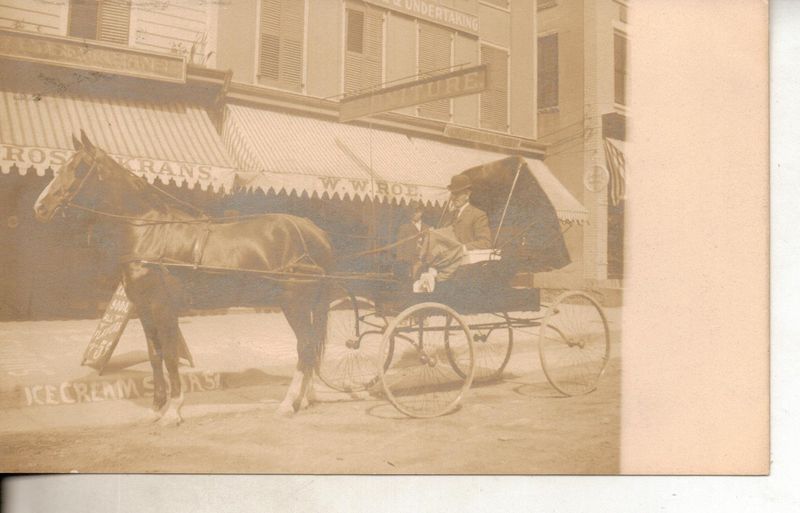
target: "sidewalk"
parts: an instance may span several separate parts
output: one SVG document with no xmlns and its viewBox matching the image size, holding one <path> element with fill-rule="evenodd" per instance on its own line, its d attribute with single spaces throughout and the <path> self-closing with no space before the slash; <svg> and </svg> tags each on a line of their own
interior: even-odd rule
<svg viewBox="0 0 800 513">
<path fill-rule="evenodd" d="M 134 318 L 128 325 L 102 375 L 90 367 L 80 366 L 84 353 L 98 320 L 18 322 L 0 324 L 0 408 L 32 406 L 50 406 L 138 398 L 150 395 L 153 389 L 151 369 L 147 356 L 145 337 L 140 322 Z M 180 320 L 180 325 L 195 362 L 195 368 L 182 367 L 183 384 L 188 393 L 275 382 L 274 371 L 283 376 L 296 362 L 296 341 L 281 313 L 256 314 L 249 311 L 235 311 L 226 315 L 186 317 Z"/>
</svg>

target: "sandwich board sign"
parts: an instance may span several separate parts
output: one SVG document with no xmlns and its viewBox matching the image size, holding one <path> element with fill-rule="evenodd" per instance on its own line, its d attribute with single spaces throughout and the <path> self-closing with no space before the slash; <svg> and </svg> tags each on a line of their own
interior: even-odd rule
<svg viewBox="0 0 800 513">
<path fill-rule="evenodd" d="M 96 369 L 101 375 L 112 355 L 133 313 L 133 305 L 127 297 L 122 283 L 120 283 L 114 293 L 84 353 L 81 365 L 89 366 Z M 193 367 L 193 360 L 184 339 L 181 337 L 179 349 L 179 356 L 188 360 Z M 153 350 L 148 343 L 148 352 Z"/>
</svg>

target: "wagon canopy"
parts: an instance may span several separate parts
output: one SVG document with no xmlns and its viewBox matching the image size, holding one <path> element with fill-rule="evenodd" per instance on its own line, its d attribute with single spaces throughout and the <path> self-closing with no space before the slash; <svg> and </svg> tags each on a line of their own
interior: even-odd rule
<svg viewBox="0 0 800 513">
<path fill-rule="evenodd" d="M 512 258 L 524 269 L 531 272 L 538 272 L 559 269 L 571 262 L 564 240 L 553 200 L 545 191 L 542 182 L 555 178 L 548 172 L 544 174 L 542 169 L 536 167 L 536 162 L 517 156 L 513 156 L 487 164 L 473 167 L 461 173 L 468 176 L 472 183 L 471 203 L 486 212 L 495 238 L 494 247 L 503 251 L 504 258 Z"/>
</svg>

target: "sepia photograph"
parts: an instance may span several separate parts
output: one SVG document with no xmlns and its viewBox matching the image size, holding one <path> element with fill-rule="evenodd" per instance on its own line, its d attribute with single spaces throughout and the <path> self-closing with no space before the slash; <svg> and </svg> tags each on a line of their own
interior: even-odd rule
<svg viewBox="0 0 800 513">
<path fill-rule="evenodd" d="M 619 474 L 621 448 L 622 317 L 625 279 L 626 145 L 630 106 L 629 0 L 3 0 L 0 8 L 0 471 L 25 473 L 80 472 L 375 474 Z"/>
</svg>

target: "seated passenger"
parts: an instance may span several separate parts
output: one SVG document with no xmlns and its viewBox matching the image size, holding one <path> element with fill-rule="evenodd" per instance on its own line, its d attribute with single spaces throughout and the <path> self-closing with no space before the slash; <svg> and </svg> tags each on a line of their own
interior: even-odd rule
<svg viewBox="0 0 800 513">
<path fill-rule="evenodd" d="M 449 204 L 451 208 L 444 214 L 439 228 L 430 231 L 424 241 L 420 256 L 424 267 L 428 266 L 428 271 L 422 275 L 420 280 L 415 286 L 415 290 L 432 292 L 436 281 L 444 281 L 450 278 L 461 263 L 467 251 L 475 249 L 489 249 L 491 245 L 491 235 L 487 215 L 481 210 L 469 204 L 471 189 L 471 181 L 467 175 L 457 175 L 452 178 L 449 188 L 451 195 Z"/>
<path fill-rule="evenodd" d="M 410 221 L 399 226 L 397 233 L 396 239 L 399 243 L 395 258 L 396 262 L 395 269 L 398 276 L 404 278 L 415 278 L 420 264 L 419 256 L 421 251 L 424 234 L 430 227 L 422 221 L 424 206 L 420 203 L 414 203 Z"/>
<path fill-rule="evenodd" d="M 457 175 L 452 178 L 451 183 L 448 187 L 450 191 L 450 202 L 451 208 L 445 214 L 440 223 L 440 227 L 452 226 L 456 239 L 463 244 L 465 250 L 482 249 L 489 249 L 491 245 L 491 236 L 487 214 L 469 203 L 471 191 L 471 181 L 467 175 Z"/>
</svg>

